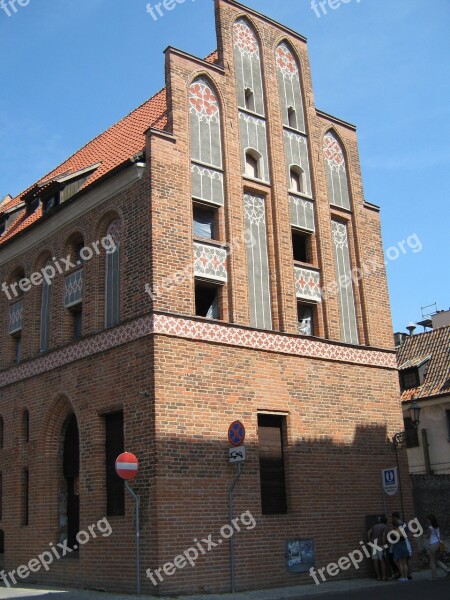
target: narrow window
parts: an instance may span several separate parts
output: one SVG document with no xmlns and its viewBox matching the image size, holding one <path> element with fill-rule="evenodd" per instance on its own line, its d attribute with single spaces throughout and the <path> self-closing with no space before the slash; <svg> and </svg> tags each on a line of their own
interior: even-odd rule
<svg viewBox="0 0 450 600">
<path fill-rule="evenodd" d="M 290 187 L 291 191 L 298 193 L 304 193 L 304 174 L 303 170 L 297 167 L 291 167 L 290 172 Z"/>
<path fill-rule="evenodd" d="M 314 336 L 314 307 L 307 304 L 298 303 L 298 334 L 303 335 Z"/>
<path fill-rule="evenodd" d="M 115 220 L 108 228 L 107 233 L 107 237 L 114 241 L 114 246 L 107 251 L 106 256 L 106 279 L 105 302 L 105 325 L 107 328 L 118 324 L 120 320 L 120 248 L 121 224 L 119 220 Z"/>
<path fill-rule="evenodd" d="M 0 521 L 1 521 L 3 517 L 2 513 L 3 499 L 3 486 L 2 473 L 0 473 Z"/>
<path fill-rule="evenodd" d="M 2 416 L 0 416 L 0 449 L 3 449 L 4 441 L 4 421 Z"/>
<path fill-rule="evenodd" d="M 255 99 L 254 94 L 251 88 L 246 88 L 245 93 L 245 105 L 246 109 L 250 111 L 255 112 Z"/>
<path fill-rule="evenodd" d="M 289 126 L 292 128 L 296 129 L 298 128 L 297 121 L 297 117 L 295 109 L 291 106 L 289 107 L 288 108 L 288 118 Z"/>
<path fill-rule="evenodd" d="M 72 330 L 73 340 L 79 340 L 82 336 L 82 305 L 78 304 L 71 310 L 72 320 Z"/>
<path fill-rule="evenodd" d="M 202 317 L 213 319 L 219 319 L 218 289 L 217 285 L 196 281 L 195 286 L 195 295 L 196 315 Z"/>
<path fill-rule="evenodd" d="M 0 554 L 4 554 L 4 533 L 3 529 L 0 529 Z"/>
<path fill-rule="evenodd" d="M 450 442 L 450 410 L 446 410 L 447 427 L 448 431 L 448 439 Z"/>
<path fill-rule="evenodd" d="M 124 420 L 123 411 L 119 411 L 114 413 L 104 415 L 105 427 L 106 490 L 107 502 L 107 516 L 120 516 L 125 514 L 125 497 L 124 484 L 115 471 L 115 462 L 118 456 L 124 452 Z"/>
<path fill-rule="evenodd" d="M 293 255 L 294 261 L 305 263 L 310 263 L 310 235 L 293 230 L 292 233 Z"/>
<path fill-rule="evenodd" d="M 245 172 L 246 176 L 250 177 L 254 179 L 260 179 L 260 175 L 259 160 L 252 151 L 247 151 L 246 156 L 246 167 Z"/>
<path fill-rule="evenodd" d="M 28 469 L 24 469 L 22 473 L 22 526 L 29 526 L 29 473 Z"/>
<path fill-rule="evenodd" d="M 406 435 L 406 444 L 407 448 L 411 448 L 418 447 L 419 445 L 418 429 L 414 426 L 411 418 L 407 416 L 404 420 L 404 427 Z"/>
<path fill-rule="evenodd" d="M 258 420 L 259 456 L 262 511 L 263 514 L 283 514 L 287 512 L 286 490 L 284 460 L 283 445 L 282 441 L 283 437 L 283 426 L 285 418 L 277 415 L 267 415 L 259 414 Z"/>
<path fill-rule="evenodd" d="M 193 212 L 193 231 L 194 237 L 210 239 L 216 239 L 216 228 L 215 223 L 216 211 L 204 207 L 199 205 L 194 205 Z"/>
<path fill-rule="evenodd" d="M 26 408 L 23 412 L 22 419 L 22 438 L 25 444 L 29 442 L 30 433 L 29 418 L 29 412 Z"/>
<path fill-rule="evenodd" d="M 22 351 L 22 338 L 21 333 L 17 333 L 17 334 L 13 336 L 14 344 L 14 361 L 16 364 L 20 363 L 21 359 Z"/>
</svg>

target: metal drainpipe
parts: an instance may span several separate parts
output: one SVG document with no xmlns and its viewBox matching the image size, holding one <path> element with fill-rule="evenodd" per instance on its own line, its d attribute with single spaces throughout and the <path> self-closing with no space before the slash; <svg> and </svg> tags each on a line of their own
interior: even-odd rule
<svg viewBox="0 0 450 600">
<path fill-rule="evenodd" d="M 423 450 L 425 462 L 426 474 L 429 475 L 433 474 L 431 467 L 430 455 L 429 450 L 429 445 L 427 431 L 426 429 L 422 429 L 421 432 L 422 436 L 422 440 Z"/>
</svg>

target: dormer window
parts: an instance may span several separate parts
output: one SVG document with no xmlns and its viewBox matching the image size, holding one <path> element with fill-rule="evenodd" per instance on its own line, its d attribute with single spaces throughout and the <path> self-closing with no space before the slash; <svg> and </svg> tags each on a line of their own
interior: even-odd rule
<svg viewBox="0 0 450 600">
<path fill-rule="evenodd" d="M 253 90 L 250 88 L 246 88 L 245 91 L 245 105 L 246 109 L 250 111 L 255 112 L 255 99 Z"/>
<path fill-rule="evenodd" d="M 6 220 L 2 219 L 0 221 L 0 236 L 4 234 L 5 230 L 5 221 Z"/>
<path fill-rule="evenodd" d="M 47 214 L 59 204 L 59 194 L 54 194 L 48 198 L 43 200 L 43 214 Z"/>
<path fill-rule="evenodd" d="M 288 119 L 289 125 L 291 128 L 298 129 L 297 116 L 296 111 L 293 106 L 289 106 L 288 109 Z"/>
<path fill-rule="evenodd" d="M 402 391 L 415 388 L 420 386 L 420 381 L 419 372 L 418 368 L 411 368 L 400 372 L 400 384 Z"/>
<path fill-rule="evenodd" d="M 40 203 L 40 199 L 39 198 L 35 198 L 28 202 L 27 207 L 27 214 L 30 215 L 34 213 L 35 213 L 38 208 Z"/>
</svg>

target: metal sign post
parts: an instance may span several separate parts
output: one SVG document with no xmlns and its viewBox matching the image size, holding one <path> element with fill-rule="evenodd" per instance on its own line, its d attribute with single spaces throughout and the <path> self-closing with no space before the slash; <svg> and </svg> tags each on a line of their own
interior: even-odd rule
<svg viewBox="0 0 450 600">
<path fill-rule="evenodd" d="M 129 485 L 128 481 L 125 482 L 126 487 L 129 492 L 133 497 L 135 501 L 136 525 L 136 577 L 137 591 L 137 595 L 140 595 L 141 591 L 140 578 L 140 529 L 139 506 L 139 498 Z"/>
<path fill-rule="evenodd" d="M 136 525 L 136 573 L 137 595 L 140 595 L 141 591 L 140 578 L 140 530 L 139 507 L 139 498 L 129 485 L 129 480 L 133 480 L 137 476 L 139 463 L 137 457 L 130 453 L 126 452 L 120 455 L 116 460 L 115 466 L 118 476 L 125 481 L 126 488 L 133 497 L 135 501 Z"/>
<path fill-rule="evenodd" d="M 239 421 L 235 421 L 230 426 L 228 432 L 228 439 L 232 447 L 229 451 L 229 462 L 237 465 L 237 475 L 232 484 L 229 490 L 229 525 L 233 530 L 233 492 L 241 476 L 241 464 L 246 458 L 245 446 L 243 446 L 245 438 L 245 426 Z M 232 593 L 236 593 L 235 563 L 234 540 L 234 534 L 230 538 L 230 563 L 231 583 Z"/>
</svg>

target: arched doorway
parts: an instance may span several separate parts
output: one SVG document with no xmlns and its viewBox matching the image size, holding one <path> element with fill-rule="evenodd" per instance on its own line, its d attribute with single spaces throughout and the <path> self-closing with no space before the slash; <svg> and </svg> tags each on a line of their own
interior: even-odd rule
<svg viewBox="0 0 450 600">
<path fill-rule="evenodd" d="M 60 486 L 59 513 L 59 520 L 60 542 L 67 540 L 67 544 L 71 549 L 77 544 L 76 540 L 76 536 L 79 531 L 79 491 L 78 487 L 79 475 L 79 434 L 76 416 L 73 413 L 68 416 L 63 425 L 61 433 L 62 474 Z"/>
</svg>

